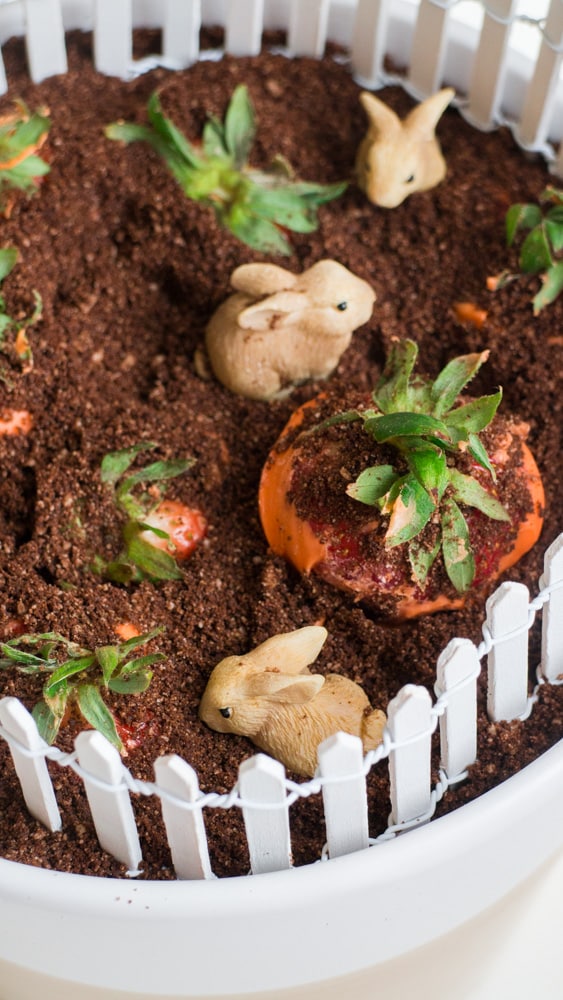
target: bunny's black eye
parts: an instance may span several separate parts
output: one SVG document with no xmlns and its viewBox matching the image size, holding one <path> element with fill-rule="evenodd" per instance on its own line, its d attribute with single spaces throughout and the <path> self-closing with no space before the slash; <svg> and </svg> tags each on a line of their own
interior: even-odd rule
<svg viewBox="0 0 563 1000">
<path fill-rule="evenodd" d="M 345 301 L 341 301 L 343 302 L 338 303 L 336 307 L 339 311 L 343 311 L 347 310 L 349 304 Z"/>
<path fill-rule="evenodd" d="M 231 717 L 232 713 L 232 712 L 231 708 L 227 707 L 219 709 L 220 714 L 225 718 L 227 719 Z"/>
<path fill-rule="evenodd" d="M 412 174 L 406 179 L 405 183 L 409 184 L 414 182 L 415 178 L 415 176 L 416 175 Z"/>
</svg>

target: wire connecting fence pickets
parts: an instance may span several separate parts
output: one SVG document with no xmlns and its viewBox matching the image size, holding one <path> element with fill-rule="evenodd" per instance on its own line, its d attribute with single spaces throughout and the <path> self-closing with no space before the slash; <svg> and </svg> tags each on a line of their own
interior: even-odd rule
<svg viewBox="0 0 563 1000">
<path fill-rule="evenodd" d="M 53 832 L 62 827 L 47 760 L 72 769 L 82 778 L 97 838 L 103 848 L 125 865 L 130 874 L 137 874 L 143 857 L 130 793 L 160 796 L 164 826 L 178 879 L 213 879 L 202 809 L 241 807 L 253 874 L 286 869 L 291 867 L 290 808 L 295 799 L 322 793 L 329 858 L 335 858 L 370 846 L 366 778 L 369 769 L 387 756 L 390 776 L 390 827 L 376 839 L 383 839 L 431 819 L 437 798 L 452 784 L 464 778 L 477 756 L 477 681 L 483 660 L 487 666 L 488 716 L 496 721 L 528 716 L 536 694 L 528 695 L 528 635 L 536 613 L 542 609 L 542 661 L 537 672 L 541 681 L 559 682 L 563 676 L 563 533 L 546 551 L 539 595 L 530 602 L 527 588 L 520 583 L 503 583 L 487 601 L 483 643 L 477 648 L 469 639 L 453 638 L 437 659 L 436 704 L 424 687 L 407 684 L 388 705 L 388 723 L 382 745 L 364 756 L 360 738 L 343 733 L 334 734 L 320 745 L 317 775 L 310 781 L 297 784 L 288 780 L 282 764 L 260 753 L 241 763 L 237 784 L 228 795 L 200 792 L 197 776 L 189 764 L 173 753 L 155 761 L 155 782 L 137 781 L 124 766 L 117 750 L 100 733 L 91 730 L 78 734 L 72 755 L 48 746 L 40 737 L 34 719 L 16 697 L 0 699 L 0 735 L 7 742 L 28 811 Z M 432 740 L 439 721 L 441 777 L 433 790 L 431 782 Z"/>
</svg>

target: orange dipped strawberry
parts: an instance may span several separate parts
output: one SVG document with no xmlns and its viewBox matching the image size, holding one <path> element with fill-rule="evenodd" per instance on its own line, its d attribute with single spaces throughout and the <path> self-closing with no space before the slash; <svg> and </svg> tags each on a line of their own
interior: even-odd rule
<svg viewBox="0 0 563 1000">
<path fill-rule="evenodd" d="M 262 524 L 272 551 L 288 559 L 301 573 L 313 573 L 353 595 L 386 617 L 400 619 L 462 606 L 470 594 L 488 589 L 493 581 L 532 547 L 541 532 L 545 496 L 539 471 L 525 440 L 528 425 L 497 413 L 502 391 L 476 399 L 459 396 L 489 355 L 487 351 L 455 358 L 432 381 L 412 374 L 417 359 L 417 345 L 408 340 L 395 343 L 382 376 L 371 397 L 356 399 L 352 410 L 321 396 L 296 411 L 269 456 L 262 474 L 259 499 Z"/>
</svg>

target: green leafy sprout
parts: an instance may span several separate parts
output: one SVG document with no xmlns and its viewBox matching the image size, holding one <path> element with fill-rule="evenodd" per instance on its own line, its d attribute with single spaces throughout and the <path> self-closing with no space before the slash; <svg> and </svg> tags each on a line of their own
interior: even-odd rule
<svg viewBox="0 0 563 1000">
<path fill-rule="evenodd" d="M 42 301 L 38 292 L 33 292 L 35 305 L 32 314 L 27 318 L 23 320 L 13 318 L 6 312 L 6 303 L 4 297 L 0 293 L 0 352 L 5 354 L 9 352 L 7 337 L 14 332 L 14 340 L 12 348 L 19 362 L 25 370 L 29 370 L 33 364 L 32 350 L 26 332 L 26 328 L 34 324 L 42 317 Z M 0 285 L 13 269 L 18 259 L 18 251 L 12 247 L 0 248 Z"/>
<path fill-rule="evenodd" d="M 103 459 L 101 465 L 101 481 L 112 489 L 114 502 L 119 511 L 127 517 L 122 529 L 124 547 L 117 559 L 106 562 L 99 557 L 94 560 L 93 570 L 114 583 L 127 584 L 148 580 L 152 581 L 181 579 L 183 575 L 174 558 L 166 551 L 156 548 L 143 536 L 149 531 L 160 538 L 169 539 L 169 535 L 166 531 L 146 523 L 146 519 L 160 504 L 164 496 L 164 483 L 186 472 L 196 462 L 193 458 L 154 461 L 134 471 L 129 470 L 140 452 L 157 448 L 156 443 L 143 441 L 128 448 L 109 453 Z"/>
<path fill-rule="evenodd" d="M 234 91 L 223 122 L 212 115 L 205 124 L 200 145 L 193 145 L 162 111 L 159 97 L 156 92 L 150 97 L 147 108 L 149 125 L 116 122 L 106 127 L 106 137 L 128 143 L 140 140 L 146 142 L 162 157 L 187 197 L 212 208 L 220 225 L 229 230 L 243 243 L 261 252 L 288 255 L 293 251 L 284 233 L 284 229 L 299 233 L 312 233 L 318 226 L 317 213 L 319 206 L 340 196 L 347 186 L 346 182 L 324 185 L 292 179 L 292 167 L 281 157 L 277 157 L 268 171 L 253 170 L 247 163 L 256 132 L 254 111 L 245 85 L 240 85 Z"/>
<path fill-rule="evenodd" d="M 93 650 L 83 648 L 56 632 L 24 635 L 0 644 L 0 669 L 16 669 L 25 674 L 49 675 L 43 686 L 42 698 L 34 707 L 32 713 L 41 736 L 48 744 L 52 744 L 71 709 L 75 706 L 88 724 L 99 731 L 122 752 L 123 747 L 114 715 L 104 701 L 104 692 L 110 692 L 121 695 L 139 694 L 147 690 L 153 675 L 150 666 L 165 659 L 165 655 L 157 652 L 137 656 L 135 652 L 165 630 L 156 628 L 117 644 L 101 646 Z"/>
<path fill-rule="evenodd" d="M 541 276 L 542 284 L 540 289 L 533 298 L 533 309 L 535 315 L 557 298 L 563 289 L 563 191 L 552 187 L 547 187 L 540 196 L 540 204 L 530 203 L 516 203 L 509 208 L 505 220 L 507 246 L 512 247 L 520 234 L 526 233 L 520 248 L 518 261 L 521 271 L 525 274 L 536 274 Z M 518 276 L 505 271 L 495 280 L 496 288 L 501 287 Z"/>
<path fill-rule="evenodd" d="M 389 548 L 406 543 L 414 579 L 422 587 L 440 552 L 448 577 L 457 591 L 463 593 L 471 586 L 476 571 L 467 522 L 461 509 L 464 505 L 475 508 L 494 520 L 509 521 L 510 517 L 503 505 L 472 476 L 461 472 L 455 466 L 455 457 L 465 452 L 496 481 L 495 472 L 479 435 L 492 421 L 502 398 L 502 391 L 455 406 L 459 395 L 487 358 L 489 351 L 461 356 L 449 362 L 433 382 L 412 374 L 418 354 L 417 344 L 410 340 L 396 342 L 391 350 L 382 376 L 372 394 L 376 409 L 349 411 L 328 419 L 320 426 L 362 420 L 364 430 L 378 444 L 390 446 L 401 456 L 400 470 L 388 463 L 366 468 L 347 488 L 348 496 L 365 504 L 378 507 L 381 513 L 390 517 L 384 543 Z M 436 527 L 430 537 L 422 532 L 431 523 Z"/>
<path fill-rule="evenodd" d="M 50 120 L 44 109 L 31 112 L 23 101 L 19 100 L 15 102 L 15 111 L 0 117 L 0 207 L 5 211 L 7 206 L 6 192 L 12 189 L 19 189 L 30 195 L 37 190 L 38 179 L 49 172 L 50 166 L 36 153 L 44 141 L 50 129 Z"/>
</svg>

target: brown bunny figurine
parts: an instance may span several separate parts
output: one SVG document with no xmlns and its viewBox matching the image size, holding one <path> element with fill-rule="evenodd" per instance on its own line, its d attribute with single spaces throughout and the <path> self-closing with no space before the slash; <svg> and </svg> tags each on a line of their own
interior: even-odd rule
<svg viewBox="0 0 563 1000">
<path fill-rule="evenodd" d="M 363 689 L 350 679 L 334 673 L 324 675 L 311 673 L 307 668 L 317 657 L 327 637 L 327 630 L 320 626 L 307 626 L 294 631 L 273 636 L 245 655 L 229 656 L 216 665 L 210 677 L 199 707 L 200 718 L 216 731 L 247 736 L 262 750 L 282 762 L 290 770 L 303 776 L 314 776 L 317 764 L 317 749 L 320 743 L 339 730 L 361 737 L 365 753 L 381 743 L 386 717 L 381 710 L 373 710 Z"/>
<path fill-rule="evenodd" d="M 396 207 L 414 192 L 427 190 L 437 185 L 445 177 L 446 165 L 435 132 L 438 121 L 455 94 L 453 88 L 444 88 L 415 107 L 402 121 L 394 111 L 368 91 L 361 92 L 360 99 L 369 120 L 368 131 L 359 147 L 356 162 L 356 173 L 358 184 L 371 202 L 381 207 L 390 208 Z"/>
<path fill-rule="evenodd" d="M 333 371 L 357 327 L 367 322 L 371 316 L 375 295 L 370 285 L 334 260 L 321 260 L 298 276 L 277 265 L 259 263 L 242 265 L 233 272 L 230 281 L 236 292 L 226 299 L 211 318 L 206 331 L 206 349 L 214 374 L 232 392 L 254 399 L 270 400 L 287 394 L 295 384 L 311 379 L 325 378 Z"/>
</svg>

